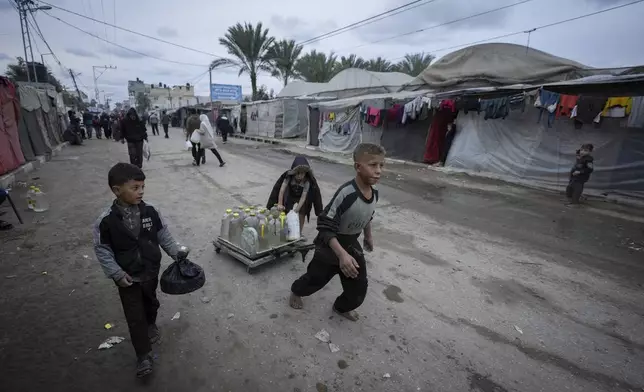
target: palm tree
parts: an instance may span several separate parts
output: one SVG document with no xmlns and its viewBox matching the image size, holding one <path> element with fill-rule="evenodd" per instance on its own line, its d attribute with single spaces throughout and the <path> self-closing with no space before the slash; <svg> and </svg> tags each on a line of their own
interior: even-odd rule
<svg viewBox="0 0 644 392">
<path fill-rule="evenodd" d="M 300 74 L 300 78 L 308 82 L 326 83 L 338 72 L 337 57 L 332 51 L 328 56 L 324 53 L 311 50 L 311 52 L 306 54 L 299 59 L 296 65 L 297 72 Z"/>
<path fill-rule="evenodd" d="M 243 25 L 239 22 L 236 25 L 229 27 L 224 37 L 219 39 L 219 43 L 226 48 L 227 52 L 234 58 L 223 58 L 215 60 L 211 63 L 211 69 L 215 69 L 227 66 L 236 67 L 239 71 L 238 75 L 246 73 L 250 76 L 251 82 L 252 95 L 254 100 L 257 93 L 257 76 L 258 72 L 263 71 L 272 72 L 271 61 L 269 50 L 275 39 L 269 35 L 269 30 L 263 28 L 261 21 L 255 26 L 247 22 Z"/>
<path fill-rule="evenodd" d="M 376 59 L 370 59 L 366 64 L 365 69 L 376 72 L 389 72 L 393 71 L 393 66 L 391 62 L 381 57 L 377 57 Z"/>
<path fill-rule="evenodd" d="M 297 77 L 296 64 L 299 57 L 303 49 L 302 45 L 297 45 L 294 40 L 283 40 L 279 41 L 276 41 L 269 50 L 269 56 L 272 60 L 272 66 L 273 68 L 272 75 L 280 80 L 282 80 L 285 86 L 288 84 L 289 80 Z"/>
<path fill-rule="evenodd" d="M 28 73 L 26 68 L 24 59 L 21 57 L 17 57 L 17 63 L 13 64 L 9 64 L 5 73 L 6 77 L 14 81 L 28 81 Z"/>
<path fill-rule="evenodd" d="M 417 76 L 427 68 L 432 62 L 435 58 L 435 55 L 423 53 L 406 54 L 403 60 L 402 60 L 396 65 L 397 71 L 405 73 L 411 76 Z"/>
<path fill-rule="evenodd" d="M 355 55 L 356 54 L 351 54 L 349 57 L 342 56 L 338 62 L 338 66 L 339 70 L 342 70 L 350 68 L 365 68 L 366 63 L 364 59 Z"/>
</svg>

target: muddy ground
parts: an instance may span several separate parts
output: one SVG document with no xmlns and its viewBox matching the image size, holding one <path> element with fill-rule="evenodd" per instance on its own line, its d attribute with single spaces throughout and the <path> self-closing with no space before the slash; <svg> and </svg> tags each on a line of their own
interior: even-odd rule
<svg viewBox="0 0 644 392">
<path fill-rule="evenodd" d="M 156 373 L 143 383 L 134 378 L 134 356 L 116 289 L 102 274 L 91 245 L 91 224 L 112 201 L 106 178 L 110 165 L 127 159 L 124 145 L 104 140 L 92 140 L 82 147 L 69 147 L 25 180 L 42 185 L 51 203 L 50 211 L 40 214 L 24 211 L 25 224 L 0 235 L 0 366 L 3 391 L 339 391 L 482 391 L 639 391 L 644 387 L 644 251 L 643 216 L 637 210 L 593 201 L 580 210 L 564 207 L 560 196 L 462 176 L 449 176 L 415 168 L 393 166 L 380 185 L 380 201 L 374 225 L 375 251 L 368 256 L 369 292 L 357 324 L 333 316 L 330 305 L 341 290 L 338 278 L 317 294 L 305 299 L 305 310 L 291 310 L 286 302 L 291 282 L 307 268 L 298 258 L 283 260 L 248 274 L 245 267 L 224 253 L 216 256 L 211 242 L 218 233 L 219 217 L 225 208 L 241 204 L 264 203 L 274 182 L 294 157 L 272 147 L 234 140 L 220 149 L 229 165 L 220 169 L 209 152 L 207 165 L 195 169 L 187 152 L 183 151 L 180 131 L 173 128 L 171 140 L 150 137 L 154 155 L 144 168 L 147 176 L 145 200 L 159 208 L 169 222 L 176 239 L 192 248 L 191 259 L 204 267 L 208 278 L 205 288 L 188 296 L 161 296 L 159 323 L 164 341 L 155 347 Z M 311 161 L 327 202 L 337 187 L 352 176 L 351 166 Z M 333 353 L 313 335 L 324 328 L 341 351 Z M 108 336 L 123 336 L 128 340 L 104 352 L 96 349 Z M 313 218 L 303 233 L 312 239 L 316 222 Z M 10 211 L 2 218 L 17 223 Z M 16 198 L 25 190 L 15 189 Z M 177 311 L 181 318 L 170 320 Z"/>
</svg>

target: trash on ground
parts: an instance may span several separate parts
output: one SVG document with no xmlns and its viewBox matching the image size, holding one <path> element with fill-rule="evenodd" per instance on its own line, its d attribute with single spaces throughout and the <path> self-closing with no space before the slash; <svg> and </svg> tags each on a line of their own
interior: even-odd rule
<svg viewBox="0 0 644 392">
<path fill-rule="evenodd" d="M 7 275 L 6 278 L 9 279 L 15 278 L 18 276 L 16 275 Z"/>
<path fill-rule="evenodd" d="M 228 319 L 232 318 L 233 316 L 234 318 L 234 314 L 233 313 L 229 313 L 227 316 Z"/>
<path fill-rule="evenodd" d="M 330 341 L 330 336 L 328 332 L 326 330 L 322 329 L 322 330 L 315 334 L 315 338 L 316 338 L 322 342 L 327 343 L 331 342 Z"/>
<path fill-rule="evenodd" d="M 43 271 L 42 274 L 43 275 L 47 275 L 47 271 Z"/>
<path fill-rule="evenodd" d="M 332 353 L 335 353 L 340 351 L 340 347 L 337 345 L 333 343 L 329 343 L 329 348 Z"/>
<path fill-rule="evenodd" d="M 87 259 L 89 258 L 89 255 L 83 255 L 84 258 Z"/>
<path fill-rule="evenodd" d="M 89 353 L 92 349 L 91 347 L 87 350 L 86 350 L 85 354 Z"/>
<path fill-rule="evenodd" d="M 175 320 L 180 318 L 181 315 L 180 312 L 176 312 L 171 319 L 171 320 Z"/>
<path fill-rule="evenodd" d="M 385 373 L 383 376 L 383 378 L 387 379 L 391 378 L 391 375 L 389 373 Z"/>
<path fill-rule="evenodd" d="M 123 337 L 113 336 L 107 339 L 102 343 L 99 345 L 98 349 L 101 350 L 108 349 L 114 346 L 115 345 L 120 343 L 125 340 Z"/>
<path fill-rule="evenodd" d="M 105 329 L 108 330 L 112 328 L 113 328 L 112 324 L 108 323 L 107 322 L 104 326 Z"/>
<path fill-rule="evenodd" d="M 520 333 L 521 334 L 523 334 L 523 331 L 519 327 L 515 325 L 514 327 L 516 331 Z"/>
<path fill-rule="evenodd" d="M 72 289 L 70 293 L 69 292 L 68 296 L 72 296 L 70 295 L 73 294 L 75 291 L 75 289 Z"/>
<path fill-rule="evenodd" d="M 205 297 L 205 296 L 201 298 L 201 300 L 203 303 L 207 303 L 211 302 L 211 298 L 207 297 Z"/>
</svg>

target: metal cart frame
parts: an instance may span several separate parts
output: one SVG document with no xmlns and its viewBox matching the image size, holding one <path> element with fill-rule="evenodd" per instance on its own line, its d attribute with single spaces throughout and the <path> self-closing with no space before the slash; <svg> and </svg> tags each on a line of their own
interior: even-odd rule
<svg viewBox="0 0 644 392">
<path fill-rule="evenodd" d="M 304 262 L 307 254 L 310 250 L 314 249 L 315 245 L 302 239 L 288 242 L 262 251 L 252 256 L 238 246 L 218 236 L 213 242 L 217 255 L 223 249 L 233 258 L 243 263 L 247 266 L 247 272 L 251 273 L 253 269 L 267 263 L 286 257 L 293 257 L 295 253 L 299 252 L 302 257 L 302 262 Z"/>
</svg>

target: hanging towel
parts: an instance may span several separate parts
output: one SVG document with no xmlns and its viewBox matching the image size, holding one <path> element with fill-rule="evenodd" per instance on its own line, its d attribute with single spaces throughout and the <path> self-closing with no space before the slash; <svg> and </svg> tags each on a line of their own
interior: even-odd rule
<svg viewBox="0 0 644 392">
<path fill-rule="evenodd" d="M 610 97 L 606 102 L 605 106 L 604 106 L 602 115 L 607 117 L 609 109 L 615 107 L 619 106 L 625 108 L 625 114 L 628 115 L 630 114 L 632 106 L 632 97 Z"/>
<path fill-rule="evenodd" d="M 627 123 L 627 127 L 638 128 L 644 128 L 644 97 L 640 96 L 638 97 L 633 97 L 632 102 L 632 108 Z"/>
<path fill-rule="evenodd" d="M 498 119 L 500 118 L 505 119 L 509 113 L 508 98 L 504 97 L 505 98 L 500 98 L 481 101 L 481 109 L 485 114 L 484 120 L 493 119 Z"/>
</svg>

